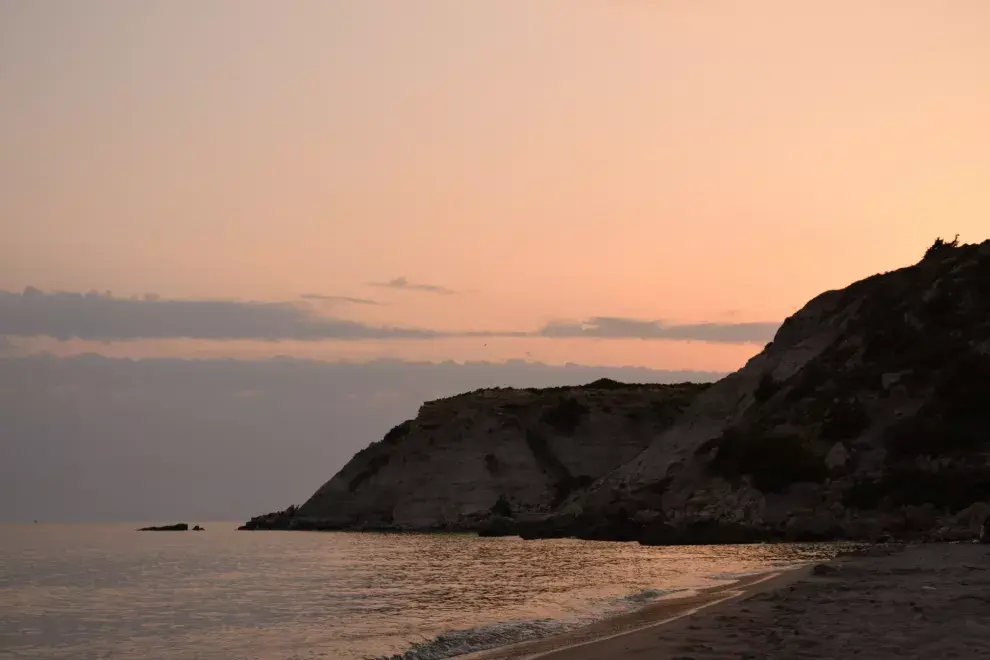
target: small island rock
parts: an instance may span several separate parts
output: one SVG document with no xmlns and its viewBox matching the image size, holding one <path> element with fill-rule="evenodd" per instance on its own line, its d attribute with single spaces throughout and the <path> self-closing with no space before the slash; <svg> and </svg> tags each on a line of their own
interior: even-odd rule
<svg viewBox="0 0 990 660">
<path fill-rule="evenodd" d="M 189 527 L 187 523 L 176 523 L 176 524 L 161 526 L 151 526 L 138 529 L 137 531 L 188 531 Z"/>
</svg>

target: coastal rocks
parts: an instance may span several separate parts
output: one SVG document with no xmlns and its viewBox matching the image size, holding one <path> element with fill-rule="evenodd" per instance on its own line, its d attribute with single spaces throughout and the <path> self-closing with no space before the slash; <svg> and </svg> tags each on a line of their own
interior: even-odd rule
<svg viewBox="0 0 990 660">
<path fill-rule="evenodd" d="M 773 341 L 740 370 L 709 388 L 639 456 L 593 485 L 572 504 L 591 516 L 619 503 L 636 508 L 636 497 L 614 500 L 595 493 L 633 493 L 651 483 L 666 482 L 659 507 L 675 529 L 692 516 L 755 529 L 765 536 L 801 540 L 840 538 L 872 540 L 888 537 L 921 540 L 962 535 L 967 527 L 953 517 L 975 503 L 990 501 L 990 438 L 984 430 L 990 426 L 990 356 L 982 349 L 990 340 L 989 241 L 981 246 L 944 244 L 913 266 L 869 278 L 841 290 L 821 294 L 784 322 Z"/>
<path fill-rule="evenodd" d="M 189 531 L 191 527 L 186 523 L 178 523 L 174 524 L 161 526 L 152 526 L 140 528 L 136 531 Z M 198 525 L 192 526 L 192 531 L 206 531 L 205 528 Z"/>
<path fill-rule="evenodd" d="M 161 526 L 153 526 L 140 528 L 136 531 L 188 531 L 190 526 L 186 523 L 176 523 L 176 524 Z"/>
<path fill-rule="evenodd" d="M 728 543 L 764 540 L 920 540 L 974 538 L 990 514 L 990 406 L 990 241 L 978 246 L 939 241 L 916 264 L 819 295 L 781 325 L 772 342 L 738 371 L 710 386 L 632 386 L 606 381 L 582 387 L 539 390 L 487 389 L 424 404 L 416 419 L 405 422 L 359 453 L 297 511 L 268 514 L 249 520 L 244 529 L 355 529 L 458 530 L 536 538 L 568 536 L 655 544 Z"/>
<path fill-rule="evenodd" d="M 501 516 L 494 516 L 480 524 L 477 530 L 478 536 L 490 537 L 514 536 L 518 535 L 518 524 L 514 519 Z"/>
<path fill-rule="evenodd" d="M 647 526 L 642 531 L 639 541 L 642 545 L 707 545 L 755 543 L 765 541 L 782 540 L 771 531 L 754 526 L 731 522 L 725 522 L 713 519 L 699 519 L 691 521 L 681 521 L 677 526 L 664 523 Z"/>
<path fill-rule="evenodd" d="M 978 530 L 987 518 L 990 517 L 990 502 L 977 502 L 959 512 L 954 518 L 953 522 L 956 526 Z"/>
<path fill-rule="evenodd" d="M 785 526 L 783 535 L 786 540 L 797 542 L 815 542 L 842 538 L 846 535 L 842 528 L 841 522 L 828 512 L 821 512 L 795 516 L 788 520 Z"/>
<path fill-rule="evenodd" d="M 575 538 L 585 540 L 604 540 L 620 542 L 637 542 L 642 545 L 668 546 L 673 545 L 704 545 L 752 543 L 765 541 L 784 540 L 782 536 L 757 527 L 708 519 L 682 520 L 673 525 L 658 519 L 646 522 L 617 514 L 606 518 L 588 515 L 557 515 L 539 519 L 517 520 L 498 518 L 487 521 L 478 530 L 479 536 L 519 536 L 524 539 L 555 538 Z"/>
<path fill-rule="evenodd" d="M 705 389 L 708 384 L 630 385 L 604 379 L 584 386 L 537 389 L 493 388 L 425 403 L 416 418 L 398 425 L 381 439 L 360 452 L 302 506 L 251 518 L 241 529 L 330 529 L 482 531 L 499 535 L 508 529 L 507 519 L 524 530 L 539 529 L 539 520 L 550 515 L 605 474 L 635 457 Z M 604 522 L 582 533 L 603 537 L 616 525 Z"/>
<path fill-rule="evenodd" d="M 515 535 L 525 539 L 552 538 L 576 538 L 586 540 L 609 540 L 621 542 L 638 541 L 641 531 L 641 526 L 625 516 L 617 514 L 601 517 L 597 516 L 575 515 L 564 514 L 539 517 L 528 517 L 510 522 L 502 521 L 484 524 L 478 532 L 484 535 Z"/>
<path fill-rule="evenodd" d="M 849 453 L 842 442 L 836 442 L 826 455 L 824 461 L 826 466 L 831 470 L 835 470 L 845 466 L 849 458 Z"/>
<path fill-rule="evenodd" d="M 283 510 L 257 516 L 251 519 L 243 525 L 238 528 L 238 530 L 257 530 L 261 529 L 278 530 L 288 530 L 294 521 L 297 506 L 293 505 Z"/>
</svg>

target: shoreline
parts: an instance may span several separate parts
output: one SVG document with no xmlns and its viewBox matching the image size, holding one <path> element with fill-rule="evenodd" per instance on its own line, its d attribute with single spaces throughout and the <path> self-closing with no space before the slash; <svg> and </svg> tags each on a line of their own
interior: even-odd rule
<svg viewBox="0 0 990 660">
<path fill-rule="evenodd" d="M 990 546 L 971 542 L 875 547 L 842 555 L 817 565 L 806 565 L 771 576 L 716 588 L 708 602 L 662 615 L 652 606 L 641 611 L 643 617 L 656 616 L 644 625 L 585 642 L 563 635 L 552 650 L 517 644 L 510 654 L 471 657 L 522 660 L 635 660 L 643 658 L 687 658 L 705 660 L 727 658 L 780 660 L 860 657 L 875 660 L 927 660 L 931 658 L 990 658 Z"/>
<path fill-rule="evenodd" d="M 562 634 L 457 656 L 466 660 L 521 660 L 566 659 L 574 652 L 587 647 L 612 643 L 623 638 L 666 625 L 696 614 L 718 608 L 767 590 L 783 586 L 811 571 L 811 562 L 780 569 L 774 569 L 741 577 L 724 584 L 697 589 L 688 595 L 672 595 L 638 609 L 606 618 Z"/>
</svg>

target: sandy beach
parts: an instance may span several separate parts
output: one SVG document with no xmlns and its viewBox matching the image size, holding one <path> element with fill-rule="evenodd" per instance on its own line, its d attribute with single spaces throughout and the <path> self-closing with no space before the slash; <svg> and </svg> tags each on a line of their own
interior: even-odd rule
<svg viewBox="0 0 990 660">
<path fill-rule="evenodd" d="M 866 554 L 841 557 L 816 570 L 811 566 L 784 573 L 753 577 L 684 599 L 672 600 L 567 637 L 504 650 L 484 658 L 522 658 L 548 660 L 667 660 L 840 658 L 990 658 L 990 546 L 971 544 L 935 544 L 870 550 Z"/>
</svg>

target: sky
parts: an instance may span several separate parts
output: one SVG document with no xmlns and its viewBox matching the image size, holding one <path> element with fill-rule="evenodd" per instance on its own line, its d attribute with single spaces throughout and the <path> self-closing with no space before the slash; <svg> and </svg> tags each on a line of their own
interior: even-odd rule
<svg viewBox="0 0 990 660">
<path fill-rule="evenodd" d="M 240 521 L 293 504 L 301 504 L 355 454 L 403 420 L 414 418 L 422 402 L 494 385 L 536 387 L 586 383 L 605 377 L 627 382 L 711 381 L 721 373 L 539 364 L 530 361 L 486 362 L 425 362 L 377 360 L 349 363 L 281 358 L 250 360 L 208 359 L 110 359 L 97 355 L 66 357 L 35 355 L 0 359 L 0 523 L 61 522 L 165 522 Z"/>
<path fill-rule="evenodd" d="M 424 399 L 478 386 L 582 383 L 607 373 L 630 380 L 710 379 L 740 367 L 770 340 L 781 321 L 822 291 L 916 262 L 937 236 L 980 242 L 990 226 L 990 4 L 983 0 L 284 0 L 86 0 L 0 0 L 0 425 L 3 474 L 0 519 L 129 519 L 187 511 L 191 515 L 240 516 L 299 502 L 358 450 L 410 415 Z M 282 388 L 284 356 L 298 359 L 303 375 Z M 262 399 L 231 382 L 273 383 Z M 375 381 L 351 392 L 356 373 Z"/>
<path fill-rule="evenodd" d="M 430 331 L 422 338 L 371 336 L 354 341 L 245 337 L 230 341 L 181 336 L 98 340 L 94 344 L 42 334 L 8 337 L 19 350 L 144 355 L 262 356 L 285 353 L 330 359 L 514 359 L 724 370 L 737 368 L 768 340 L 688 341 L 628 321 L 675 325 L 756 323 L 775 325 L 817 293 L 914 262 L 937 235 L 984 239 L 990 202 L 990 39 L 990 5 L 981 1 L 593 0 L 358 2 L 215 0 L 53 2 L 6 0 L 0 13 L 0 291 L 109 292 L 120 298 L 153 294 L 165 301 L 282 302 L 323 318 Z M 541 328 L 612 318 L 627 329 L 580 338 L 540 335 Z"/>
</svg>

